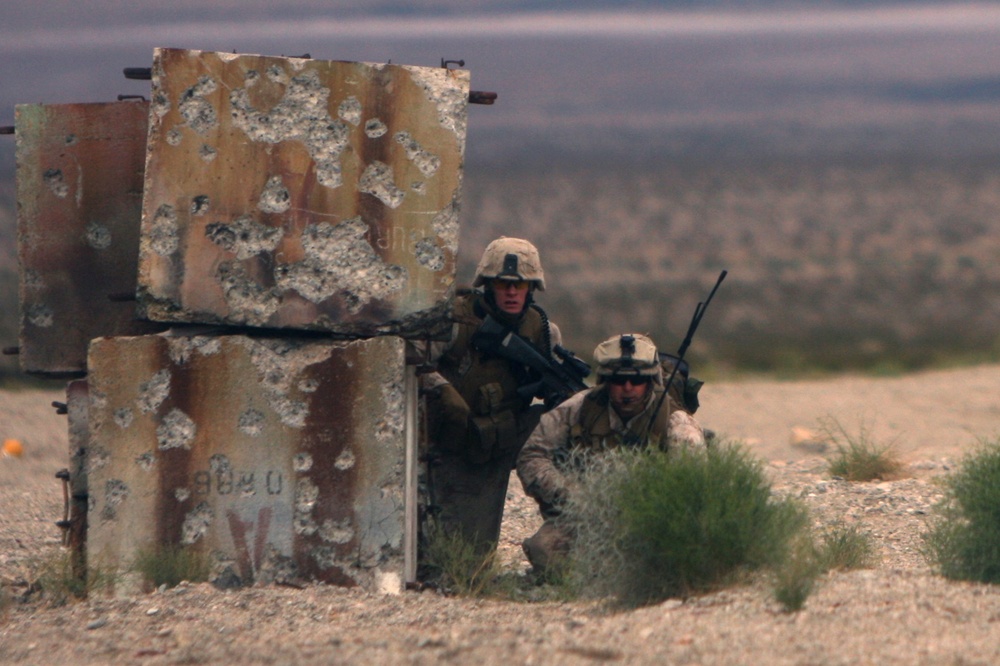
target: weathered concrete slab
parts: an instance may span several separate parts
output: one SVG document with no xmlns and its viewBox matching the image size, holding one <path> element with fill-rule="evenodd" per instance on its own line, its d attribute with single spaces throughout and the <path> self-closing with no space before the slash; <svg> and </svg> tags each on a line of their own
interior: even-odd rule
<svg viewBox="0 0 1000 666">
<path fill-rule="evenodd" d="M 88 560 L 125 566 L 139 553 L 178 547 L 211 557 L 215 579 L 233 584 L 303 579 L 396 592 L 404 584 L 404 482 L 406 413 L 403 339 L 387 336 L 352 342 L 307 341 L 239 336 L 169 337 L 165 335 L 94 340 L 90 349 L 90 450 L 88 454 L 89 509 Z"/>
<path fill-rule="evenodd" d="M 150 125 L 140 255 L 140 302 L 149 319 L 173 322 L 223 323 L 271 328 L 313 329 L 360 335 L 394 334 L 417 335 L 440 323 L 453 295 L 469 81 L 468 71 L 383 64 L 323 61 L 157 48 L 154 55 Z"/>
<path fill-rule="evenodd" d="M 149 103 L 139 101 L 99 104 L 17 105 L 15 125 L 17 170 L 18 252 L 21 270 L 20 291 L 20 365 L 24 372 L 58 375 L 79 375 L 86 371 L 87 346 L 92 338 L 104 335 L 139 335 L 164 328 L 135 320 L 136 302 L 111 301 L 109 294 L 135 294 L 139 243 L 139 229 Z"/>
<path fill-rule="evenodd" d="M 87 380 L 75 380 L 67 384 L 67 406 L 69 453 L 69 511 L 66 543 L 70 549 L 73 574 L 83 578 L 86 571 L 86 546 L 88 501 L 87 454 L 90 447 L 88 415 L 89 411 L 89 396 Z"/>
</svg>

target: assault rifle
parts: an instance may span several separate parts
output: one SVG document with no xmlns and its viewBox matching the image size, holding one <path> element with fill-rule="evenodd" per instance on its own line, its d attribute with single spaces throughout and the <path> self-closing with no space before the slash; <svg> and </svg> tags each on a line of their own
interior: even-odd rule
<svg viewBox="0 0 1000 666">
<path fill-rule="evenodd" d="M 543 399 L 547 408 L 552 408 L 576 393 L 589 388 L 582 380 L 590 374 L 590 366 L 559 344 L 552 349 L 560 360 L 545 356 L 532 344 L 503 325 L 488 314 L 482 324 L 473 336 L 471 345 L 478 350 L 504 358 L 532 369 L 540 379 L 518 388 L 518 396 L 527 400 L 537 396 Z"/>
</svg>

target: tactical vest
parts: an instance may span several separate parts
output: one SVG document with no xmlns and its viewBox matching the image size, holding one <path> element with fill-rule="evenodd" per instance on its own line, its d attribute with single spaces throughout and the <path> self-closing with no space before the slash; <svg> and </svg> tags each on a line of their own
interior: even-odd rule
<svg viewBox="0 0 1000 666">
<path fill-rule="evenodd" d="M 453 318 L 459 325 L 456 339 L 439 360 L 439 371 L 456 389 L 466 401 L 475 416 L 484 416 L 508 410 L 516 413 L 526 409 L 531 401 L 518 398 L 517 388 L 529 380 L 526 370 L 515 366 L 511 361 L 479 351 L 472 346 L 472 338 L 488 313 L 501 322 L 508 322 L 511 318 L 498 312 L 487 304 L 480 293 L 456 298 L 453 308 Z M 548 322 L 535 307 L 528 307 L 516 323 L 516 332 L 534 344 L 543 355 L 550 356 Z"/>
<path fill-rule="evenodd" d="M 584 399 L 578 421 L 570 428 L 569 443 L 569 450 L 599 451 L 627 446 L 621 434 L 612 429 L 610 415 L 611 409 L 607 385 L 602 385 L 592 390 Z M 671 409 L 677 409 L 668 397 L 657 414 L 655 422 L 648 435 L 648 445 L 666 450 Z M 656 405 L 664 390 L 656 385 L 649 408 L 629 421 L 627 433 L 640 441 L 644 436 Z"/>
</svg>

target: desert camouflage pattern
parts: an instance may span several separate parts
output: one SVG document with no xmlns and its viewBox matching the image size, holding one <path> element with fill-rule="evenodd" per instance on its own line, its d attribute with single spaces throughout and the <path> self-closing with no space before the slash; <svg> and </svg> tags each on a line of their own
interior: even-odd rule
<svg viewBox="0 0 1000 666">
<path fill-rule="evenodd" d="M 706 439 L 704 430 L 692 415 L 680 408 L 670 412 L 668 434 L 669 447 L 685 447 L 691 449 L 701 449 L 706 447 Z"/>
<path fill-rule="evenodd" d="M 652 375 L 657 383 L 662 383 L 661 366 L 656 347 L 650 338 L 642 334 L 633 333 L 613 336 L 598 345 L 595 349 L 593 356 L 595 362 L 598 366 L 597 373 L 599 382 L 609 376 L 618 374 Z M 625 341 L 631 339 L 631 344 Z"/>
<path fill-rule="evenodd" d="M 473 287 L 483 286 L 490 279 L 526 280 L 532 282 L 538 291 L 544 291 L 545 287 L 544 275 L 538 251 L 534 245 L 526 240 L 508 237 L 500 237 L 488 245 L 476 269 Z"/>
<path fill-rule="evenodd" d="M 572 532 L 561 517 L 563 508 L 578 490 L 578 474 L 582 472 L 589 455 L 628 445 L 629 434 L 644 432 L 663 390 L 649 391 L 644 411 L 624 422 L 606 399 L 606 386 L 599 386 L 577 394 L 544 415 L 519 454 L 516 467 L 518 476 L 526 493 L 537 501 L 545 522 L 537 532 L 523 542 L 522 547 L 536 574 L 543 575 L 567 556 L 573 540 Z M 674 452 L 682 449 L 703 450 L 707 447 L 704 431 L 692 415 L 677 408 L 671 399 L 667 397 L 644 444 Z"/>
<path fill-rule="evenodd" d="M 450 341 L 431 343 L 430 356 L 438 366 L 438 371 L 421 375 L 421 386 L 428 399 L 428 488 L 435 521 L 448 532 L 460 534 L 481 553 L 486 554 L 497 546 L 508 482 L 521 445 L 536 425 L 540 412 L 516 393 L 523 378 L 516 375 L 510 361 L 486 354 L 474 348 L 472 339 L 487 313 L 500 321 L 508 320 L 518 334 L 546 352 L 561 341 L 559 329 L 530 306 L 516 319 L 498 311 L 478 292 L 457 297 L 453 309 L 455 323 Z"/>
<path fill-rule="evenodd" d="M 662 391 L 650 391 L 643 411 L 625 422 L 610 405 L 599 400 L 602 386 L 579 393 L 542 416 L 538 425 L 528 438 L 518 458 L 517 472 L 526 493 L 537 500 L 545 517 L 558 515 L 561 506 L 572 492 L 574 471 L 567 469 L 558 462 L 575 458 L 585 451 L 595 453 L 625 446 L 629 434 L 639 434 L 651 417 Z M 654 446 L 670 451 L 682 448 L 697 450 L 706 448 L 705 432 L 694 417 L 676 407 L 671 399 L 666 399 L 649 434 L 647 445 Z M 594 413 L 595 408 L 603 411 L 599 414 Z"/>
</svg>

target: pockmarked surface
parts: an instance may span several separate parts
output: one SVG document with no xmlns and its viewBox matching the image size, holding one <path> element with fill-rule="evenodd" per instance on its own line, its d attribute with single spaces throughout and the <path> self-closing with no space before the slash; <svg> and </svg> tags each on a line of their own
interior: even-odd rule
<svg viewBox="0 0 1000 666">
<path fill-rule="evenodd" d="M 323 330 L 349 334 L 421 334 L 439 324 L 453 294 L 469 84 L 468 70 L 157 49 L 154 56 L 140 260 L 140 303 L 149 319 L 174 322 L 224 323 L 257 327 Z"/>
<path fill-rule="evenodd" d="M 398 592 L 403 584 L 404 488 L 404 432 L 403 340 L 389 335 L 356 342 L 309 341 L 241 336 L 146 337 L 97 339 L 91 346 L 89 441 L 86 462 L 89 496 L 87 554 L 89 561 L 127 570 L 139 553 L 169 548 L 190 550 L 210 560 L 213 579 L 227 586 L 310 580 Z"/>
<path fill-rule="evenodd" d="M 51 105 L 31 104 L 16 107 L 18 234 L 18 255 L 20 267 L 20 316 L 19 357 L 22 371 L 41 374 L 69 375 L 85 373 L 87 349 L 90 339 L 105 335 L 135 335 L 162 330 L 162 326 L 136 320 L 135 301 L 143 179 L 149 105 L 144 100 L 112 103 Z"/>
</svg>

